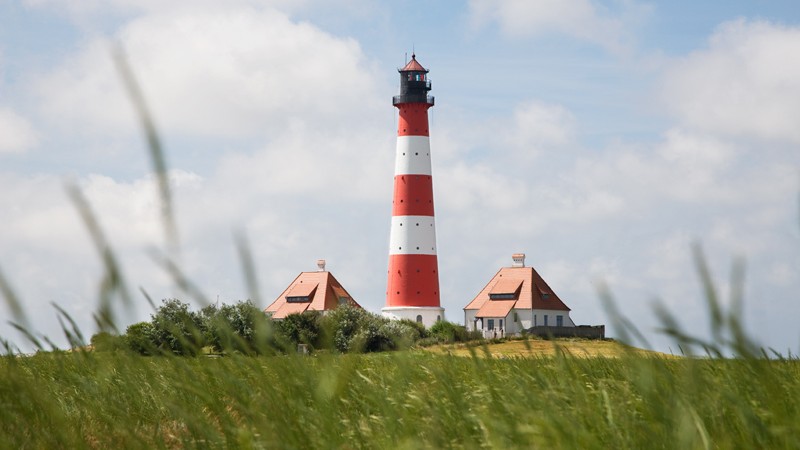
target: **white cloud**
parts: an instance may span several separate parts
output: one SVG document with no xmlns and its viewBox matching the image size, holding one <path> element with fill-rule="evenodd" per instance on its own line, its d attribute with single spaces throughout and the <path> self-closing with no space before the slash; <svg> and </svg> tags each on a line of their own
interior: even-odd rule
<svg viewBox="0 0 800 450">
<path fill-rule="evenodd" d="M 500 131 L 500 141 L 507 146 L 506 151 L 511 150 L 513 158 L 526 160 L 533 159 L 544 151 L 562 148 L 573 141 L 575 132 L 574 116 L 564 106 L 547 104 L 536 101 L 528 101 L 517 106 L 514 111 L 513 121 L 510 127 L 507 123 L 495 127 Z"/>
<path fill-rule="evenodd" d="M 632 43 L 631 29 L 649 12 L 649 7 L 630 1 L 621 2 L 617 5 L 620 10 L 612 12 L 600 2 L 591 0 L 541 0 L 537 1 L 517 0 L 471 0 L 470 5 L 472 19 L 478 26 L 488 21 L 496 21 L 504 33 L 516 37 L 538 35 L 555 32 L 564 34 L 599 45 L 614 53 L 622 53 L 630 50 Z"/>
<path fill-rule="evenodd" d="M 0 107 L 0 154 L 5 153 L 16 153 L 23 152 L 37 145 L 38 141 L 37 134 L 30 122 L 10 109 Z"/>
<path fill-rule="evenodd" d="M 792 56 L 800 53 L 800 28 L 784 26 L 762 21 L 748 21 L 742 19 L 720 25 L 709 40 L 708 46 L 674 62 L 664 75 L 662 97 L 664 103 L 680 122 L 687 127 L 727 136 L 775 139 L 796 143 L 800 142 L 800 131 L 796 119 L 800 114 L 800 61 Z"/>
<path fill-rule="evenodd" d="M 334 127 L 354 121 L 347 111 L 359 110 L 366 118 L 376 105 L 372 68 L 366 62 L 357 42 L 332 36 L 309 24 L 292 22 L 286 15 L 272 10 L 246 7 L 208 7 L 162 11 L 138 17 L 123 27 L 115 37 L 123 46 L 157 122 L 167 134 L 172 132 L 224 137 L 267 136 L 279 132 L 296 121 L 315 123 L 317 127 Z M 37 81 L 36 89 L 53 122 L 113 132 L 130 128 L 133 123 L 130 103 L 123 94 L 121 83 L 111 61 L 111 40 L 94 39 L 79 53 L 66 59 L 61 67 Z"/>
</svg>

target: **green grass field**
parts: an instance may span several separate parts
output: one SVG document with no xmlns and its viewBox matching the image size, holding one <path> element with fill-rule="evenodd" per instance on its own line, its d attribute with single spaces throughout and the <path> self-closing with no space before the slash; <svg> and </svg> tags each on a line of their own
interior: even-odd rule
<svg viewBox="0 0 800 450">
<path fill-rule="evenodd" d="M 0 362 L 0 448 L 566 448 L 800 448 L 800 364 L 795 360 L 733 359 L 684 359 L 641 356 L 634 353 L 613 358 L 568 356 L 558 353 L 553 357 L 480 358 L 439 355 L 421 350 L 363 355 L 342 355 L 202 358 L 144 357 L 124 353 L 84 353 L 42 354 L 30 357 L 4 357 Z"/>
</svg>

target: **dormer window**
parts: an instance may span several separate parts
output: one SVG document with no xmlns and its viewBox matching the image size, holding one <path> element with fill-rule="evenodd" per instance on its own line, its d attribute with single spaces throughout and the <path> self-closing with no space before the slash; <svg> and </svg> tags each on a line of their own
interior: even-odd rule
<svg viewBox="0 0 800 450">
<path fill-rule="evenodd" d="M 519 294 L 522 283 L 522 280 L 504 278 L 499 280 L 490 290 L 489 295 L 490 300 L 513 300 L 518 299 Z"/>
<path fill-rule="evenodd" d="M 317 287 L 318 283 L 304 283 L 300 282 L 289 289 L 289 290 L 285 296 L 287 303 L 305 303 L 310 302 L 313 297 Z"/>
<path fill-rule="evenodd" d="M 540 286 L 538 289 L 541 295 L 542 300 L 548 300 L 548 299 L 550 296 L 550 292 L 549 292 L 542 287 Z"/>
</svg>

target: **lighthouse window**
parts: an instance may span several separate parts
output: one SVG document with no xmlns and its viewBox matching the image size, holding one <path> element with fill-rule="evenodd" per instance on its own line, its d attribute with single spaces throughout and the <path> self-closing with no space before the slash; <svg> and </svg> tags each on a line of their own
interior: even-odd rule
<svg viewBox="0 0 800 450">
<path fill-rule="evenodd" d="M 421 315 L 417 315 L 416 318 L 416 322 L 418 323 L 422 323 L 422 317 Z"/>
</svg>

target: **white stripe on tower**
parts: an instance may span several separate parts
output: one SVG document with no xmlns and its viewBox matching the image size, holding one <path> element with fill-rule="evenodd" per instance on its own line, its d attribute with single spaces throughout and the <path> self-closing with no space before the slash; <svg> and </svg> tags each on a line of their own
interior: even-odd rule
<svg viewBox="0 0 800 450">
<path fill-rule="evenodd" d="M 426 175 L 432 175 L 431 167 L 430 148 L 429 136 L 414 136 L 406 135 L 397 137 L 395 168 L 395 175 L 405 174 Z"/>
</svg>

